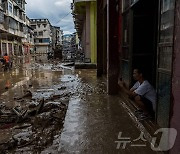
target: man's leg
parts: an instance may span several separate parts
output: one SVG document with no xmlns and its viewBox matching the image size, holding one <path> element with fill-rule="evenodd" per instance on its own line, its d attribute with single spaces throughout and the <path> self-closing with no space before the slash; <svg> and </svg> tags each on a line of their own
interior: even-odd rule
<svg viewBox="0 0 180 154">
<path fill-rule="evenodd" d="M 135 95 L 135 99 L 134 97 L 135 102 L 138 107 L 138 108 L 143 110 L 145 114 L 148 114 L 148 110 L 147 110 L 145 105 L 142 101 L 140 96 L 138 94 L 136 97 Z"/>
</svg>

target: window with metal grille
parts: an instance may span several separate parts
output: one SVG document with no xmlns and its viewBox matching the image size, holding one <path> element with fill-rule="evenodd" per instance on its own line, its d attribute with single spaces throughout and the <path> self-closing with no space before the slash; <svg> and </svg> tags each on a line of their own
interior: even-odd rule
<svg viewBox="0 0 180 154">
<path fill-rule="evenodd" d="M 9 2 L 8 5 L 8 11 L 11 13 L 13 13 L 13 7 L 12 3 Z"/>
<path fill-rule="evenodd" d="M 2 11 L 0 9 L 0 23 L 3 23 L 4 21 L 4 15 Z"/>
<path fill-rule="evenodd" d="M 34 29 L 36 29 L 36 25 L 32 25 L 30 26 Z"/>
<path fill-rule="evenodd" d="M 43 36 L 43 31 L 40 31 L 39 34 L 39 36 Z"/>
</svg>

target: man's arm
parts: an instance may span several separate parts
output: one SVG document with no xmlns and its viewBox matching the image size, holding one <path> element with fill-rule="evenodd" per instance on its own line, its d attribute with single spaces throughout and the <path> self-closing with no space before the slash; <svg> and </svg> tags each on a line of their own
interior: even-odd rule
<svg viewBox="0 0 180 154">
<path fill-rule="evenodd" d="M 123 81 L 119 80 L 118 83 L 118 84 L 121 89 L 122 87 L 126 94 L 127 94 L 131 97 L 135 97 L 137 94 L 133 91 L 136 89 L 132 88 L 129 90 Z"/>
<path fill-rule="evenodd" d="M 128 90 L 129 89 L 124 89 L 126 94 L 130 95 L 128 96 L 132 98 L 136 96 L 137 94 L 133 91 L 132 90 L 134 89 Z"/>
</svg>

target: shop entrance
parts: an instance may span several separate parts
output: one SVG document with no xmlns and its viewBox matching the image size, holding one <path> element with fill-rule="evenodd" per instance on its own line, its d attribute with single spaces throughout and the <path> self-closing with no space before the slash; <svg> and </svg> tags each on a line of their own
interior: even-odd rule
<svg viewBox="0 0 180 154">
<path fill-rule="evenodd" d="M 132 48 L 132 69 L 135 68 L 140 68 L 144 70 L 146 78 L 152 83 L 155 88 L 156 82 L 156 71 L 157 43 L 157 36 L 158 18 L 157 13 L 158 15 L 158 2 L 157 0 L 147 1 L 141 1 L 141 0 L 135 4 L 132 8 L 132 19 L 133 17 L 132 24 L 132 32 L 133 30 L 132 36 L 132 40 L 131 44 Z"/>
</svg>

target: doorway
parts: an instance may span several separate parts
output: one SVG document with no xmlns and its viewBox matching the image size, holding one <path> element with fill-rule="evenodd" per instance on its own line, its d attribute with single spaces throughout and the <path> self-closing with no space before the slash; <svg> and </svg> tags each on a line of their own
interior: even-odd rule
<svg viewBox="0 0 180 154">
<path fill-rule="evenodd" d="M 144 70 L 145 76 L 148 81 L 155 87 L 156 83 L 156 71 L 157 45 L 158 15 L 158 2 L 157 0 L 147 1 L 139 0 L 132 8 L 132 32 L 133 30 L 131 46 L 132 46 L 132 69 L 135 68 L 140 68 Z"/>
</svg>

